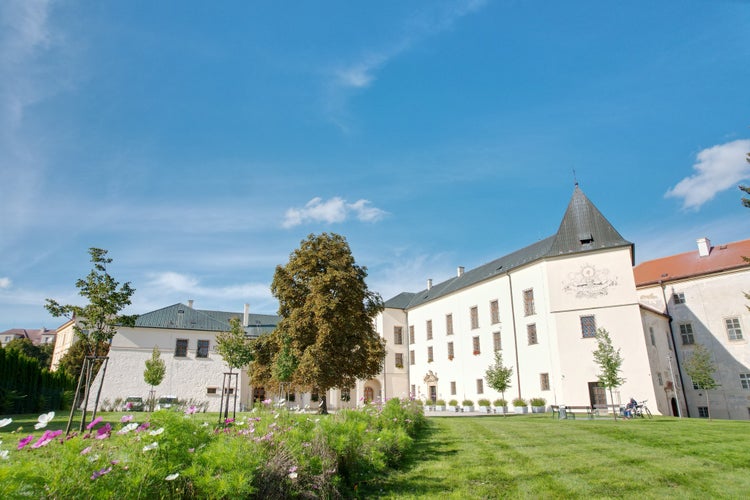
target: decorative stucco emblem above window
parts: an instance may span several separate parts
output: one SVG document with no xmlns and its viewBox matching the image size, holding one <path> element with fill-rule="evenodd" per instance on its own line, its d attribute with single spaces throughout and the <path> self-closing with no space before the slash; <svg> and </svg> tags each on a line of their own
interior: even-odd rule
<svg viewBox="0 0 750 500">
<path fill-rule="evenodd" d="M 425 374 L 424 381 L 426 383 L 435 383 L 439 380 L 438 379 L 437 375 L 431 370 L 430 369 L 426 375 Z"/>
<path fill-rule="evenodd" d="M 594 298 L 608 294 L 608 287 L 617 285 L 617 278 L 610 278 L 608 269 L 598 269 L 594 266 L 589 264 L 583 264 L 578 272 L 573 272 L 569 273 L 567 282 L 563 282 L 563 290 L 567 293 L 574 294 L 576 298 Z"/>
</svg>

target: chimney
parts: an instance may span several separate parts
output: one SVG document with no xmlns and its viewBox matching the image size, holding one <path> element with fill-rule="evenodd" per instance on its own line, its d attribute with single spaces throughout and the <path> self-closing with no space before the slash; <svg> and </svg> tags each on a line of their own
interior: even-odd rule
<svg viewBox="0 0 750 500">
<path fill-rule="evenodd" d="M 699 257 L 705 257 L 709 255 L 711 250 L 710 240 L 706 237 L 703 238 L 696 239 L 696 241 L 698 248 Z"/>
<path fill-rule="evenodd" d="M 247 303 L 244 304 L 243 323 L 243 327 L 248 327 L 249 325 L 249 313 L 250 305 Z"/>
<path fill-rule="evenodd" d="M 189 299 L 187 302 L 188 307 L 192 309 L 193 307 L 194 302 L 193 299 Z"/>
<path fill-rule="evenodd" d="M 459 277 L 463 276 L 465 268 L 463 266 L 459 266 L 457 269 L 457 277 Z"/>
<path fill-rule="evenodd" d="M 427 289 L 428 291 L 431 290 L 432 286 L 432 279 L 427 279 Z"/>
</svg>

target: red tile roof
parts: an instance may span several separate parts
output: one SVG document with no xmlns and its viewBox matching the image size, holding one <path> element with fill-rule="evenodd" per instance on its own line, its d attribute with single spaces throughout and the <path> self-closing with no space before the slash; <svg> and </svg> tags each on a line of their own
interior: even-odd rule
<svg viewBox="0 0 750 500">
<path fill-rule="evenodd" d="M 709 255 L 704 257 L 700 257 L 697 249 L 691 252 L 682 253 L 641 263 L 634 268 L 636 287 L 656 283 L 682 279 L 745 267 L 750 268 L 750 263 L 743 260 L 743 256 L 750 257 L 750 239 L 711 247 Z"/>
</svg>

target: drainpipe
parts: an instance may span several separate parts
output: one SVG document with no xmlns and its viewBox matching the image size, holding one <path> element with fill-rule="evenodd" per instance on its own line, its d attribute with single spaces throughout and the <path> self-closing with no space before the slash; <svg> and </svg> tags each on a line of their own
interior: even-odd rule
<svg viewBox="0 0 750 500">
<path fill-rule="evenodd" d="M 676 342 L 672 323 L 673 319 L 669 310 L 665 290 L 665 285 L 660 279 L 658 283 L 661 288 L 665 307 L 665 312 L 668 317 L 669 334 L 672 341 L 672 347 L 673 347 L 678 370 L 677 370 L 683 392 L 684 398 L 686 405 L 686 417 L 690 418 L 689 405 L 688 406 L 687 396 L 683 388 L 685 387 L 682 373 L 680 357 L 677 351 Z M 678 401 L 678 409 L 681 414 L 681 409 L 679 406 L 679 399 Z M 677 394 L 677 390 L 675 387 L 675 391 Z M 670 363 L 670 370 L 671 368 L 671 361 Z"/>
<path fill-rule="evenodd" d="M 518 398 L 521 398 L 521 386 L 520 371 L 518 350 L 517 333 L 514 303 L 513 298 L 512 279 L 510 273 L 506 272 L 509 282 L 510 295 L 512 320 L 514 341 L 514 349 L 516 369 L 517 383 L 517 390 Z"/>
</svg>

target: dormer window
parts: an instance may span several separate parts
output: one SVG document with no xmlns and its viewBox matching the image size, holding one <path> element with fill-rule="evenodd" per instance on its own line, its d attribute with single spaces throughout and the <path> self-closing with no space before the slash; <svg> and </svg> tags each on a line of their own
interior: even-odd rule
<svg viewBox="0 0 750 500">
<path fill-rule="evenodd" d="M 593 245 L 594 239 L 592 234 L 588 233 L 588 234 L 579 235 L 579 240 L 582 248 L 591 248 Z"/>
</svg>

